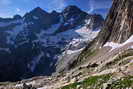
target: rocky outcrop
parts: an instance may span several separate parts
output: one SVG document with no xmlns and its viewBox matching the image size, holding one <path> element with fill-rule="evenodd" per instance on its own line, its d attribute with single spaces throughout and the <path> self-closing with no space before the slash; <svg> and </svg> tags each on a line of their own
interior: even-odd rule
<svg viewBox="0 0 133 89">
<path fill-rule="evenodd" d="M 102 31 L 100 33 L 97 39 L 98 39 L 98 44 L 102 44 L 102 46 L 105 42 L 110 41 L 112 41 L 117 43 L 121 43 L 126 41 L 133 33 L 133 14 L 131 12 L 133 11 L 132 7 L 133 9 L 132 3 L 133 5 L 133 1 L 131 0 L 114 0 L 112 7 L 109 13 L 105 22 L 105 24 Z"/>
</svg>

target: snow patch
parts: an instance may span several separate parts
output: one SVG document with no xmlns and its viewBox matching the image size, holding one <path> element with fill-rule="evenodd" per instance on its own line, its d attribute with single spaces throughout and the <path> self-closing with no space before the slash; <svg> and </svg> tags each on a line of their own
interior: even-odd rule
<svg viewBox="0 0 133 89">
<path fill-rule="evenodd" d="M 88 27 L 83 27 L 80 29 L 75 31 L 78 33 L 78 34 L 86 40 L 91 40 L 95 38 L 100 31 L 100 29 L 95 31 L 94 29 L 94 31 L 91 29 L 86 28 Z"/>
<path fill-rule="evenodd" d="M 45 56 L 50 57 L 50 54 L 48 53 L 45 54 L 47 55 Z"/>
<path fill-rule="evenodd" d="M 18 44 L 17 46 L 19 46 L 29 42 L 29 40 L 25 40 L 27 41 L 24 41 Z"/>
<path fill-rule="evenodd" d="M 91 24 L 91 19 L 87 20 L 85 20 L 86 24 Z"/>
<path fill-rule="evenodd" d="M 82 49 L 74 50 L 67 50 L 67 54 L 71 54 L 80 52 L 85 48 L 80 48 Z"/>
<path fill-rule="evenodd" d="M 37 88 L 38 89 L 48 89 L 48 87 L 46 85 L 45 87 Z"/>
<path fill-rule="evenodd" d="M 126 42 L 123 43 L 125 44 L 133 42 L 133 35 L 131 36 L 130 37 Z"/>
<path fill-rule="evenodd" d="M 10 53 L 10 49 L 8 48 L 0 48 L 0 51 L 5 51 Z"/>
<path fill-rule="evenodd" d="M 39 18 L 40 17 L 34 16 L 33 15 L 33 19 L 38 20 Z"/>
<path fill-rule="evenodd" d="M 43 31 L 38 34 L 37 35 L 38 39 L 34 41 L 38 42 L 42 42 L 43 46 L 45 47 L 52 46 L 61 48 L 61 47 L 66 50 L 70 50 L 68 52 L 68 54 L 71 54 L 78 51 L 77 49 L 80 49 L 84 47 L 86 42 L 87 44 L 88 42 L 93 40 L 97 35 L 99 33 L 100 29 L 97 30 L 89 29 L 85 26 L 79 26 L 73 29 L 70 29 L 66 31 L 58 33 L 54 35 L 53 34 L 60 26 L 60 24 L 56 24 L 54 25 L 50 28 L 46 30 L 41 30 Z M 73 49 L 73 51 L 68 48 L 71 46 L 74 46 L 75 48 L 75 52 Z M 90 23 L 90 20 L 88 20 L 88 23 Z M 66 49 L 67 47 L 68 49 Z M 66 44 L 68 45 L 65 45 Z"/>
<path fill-rule="evenodd" d="M 133 60 L 131 60 L 130 63 L 133 63 Z"/>
<path fill-rule="evenodd" d="M 28 65 L 28 69 L 29 67 L 32 72 L 33 72 L 36 66 L 44 55 L 44 53 L 42 51 L 41 54 L 33 59 Z"/>
<path fill-rule="evenodd" d="M 117 48 L 119 48 L 129 43 L 133 42 L 133 35 L 131 36 L 130 37 L 128 40 L 121 44 L 112 42 L 108 42 L 103 46 L 105 47 L 110 46 L 108 47 L 112 47 L 111 51 Z M 132 48 L 133 48 L 133 46 L 129 47 Z"/>
<path fill-rule="evenodd" d="M 26 83 L 26 85 L 35 85 L 36 83 L 37 82 L 34 81 Z M 23 87 L 23 84 L 17 84 L 16 83 L 15 88 L 18 88 Z"/>
<path fill-rule="evenodd" d="M 117 48 L 121 47 L 121 44 L 116 43 L 112 42 L 108 42 L 103 46 L 105 47 L 110 46 L 108 47 L 112 47 L 111 51 Z"/>
<path fill-rule="evenodd" d="M 12 39 L 15 39 L 18 34 L 22 31 L 24 30 L 24 26 L 22 25 L 17 25 L 16 27 L 10 30 L 6 31 L 9 35 L 7 39 L 7 43 L 12 43 Z"/>
<path fill-rule="evenodd" d="M 129 47 L 132 49 L 133 49 L 133 46 Z"/>
</svg>

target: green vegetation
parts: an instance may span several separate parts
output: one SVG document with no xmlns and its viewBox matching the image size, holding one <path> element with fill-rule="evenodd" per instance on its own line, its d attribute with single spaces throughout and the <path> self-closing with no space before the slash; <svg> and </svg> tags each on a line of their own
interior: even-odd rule
<svg viewBox="0 0 133 89">
<path fill-rule="evenodd" d="M 59 89 L 103 89 L 104 86 L 105 88 L 104 84 L 107 84 L 106 89 L 120 89 L 133 88 L 133 77 L 129 76 L 130 77 L 125 77 L 112 82 L 111 84 L 108 84 L 108 81 L 111 80 L 111 74 L 107 74 L 109 75 L 105 75 L 97 76 L 89 77 L 89 78 L 84 80 L 83 82 L 79 82 L 68 85 L 61 88 Z"/>
<path fill-rule="evenodd" d="M 16 83 L 13 82 L 0 82 L 0 86 L 11 85 L 12 83 L 12 85 Z"/>
<path fill-rule="evenodd" d="M 79 82 L 68 85 L 61 88 L 62 89 L 77 89 L 78 86 L 82 87 L 84 89 L 100 89 L 98 88 L 103 86 L 101 85 L 106 82 L 110 79 L 111 76 L 109 75 L 103 75 L 101 76 L 96 76 L 90 77 L 86 79 L 82 82 Z M 93 88 L 94 87 L 96 88 Z"/>
<path fill-rule="evenodd" d="M 62 89 L 76 89 L 78 85 L 81 85 L 81 83 L 75 83 L 68 85 L 61 88 Z"/>
<path fill-rule="evenodd" d="M 124 88 L 125 89 L 130 87 L 133 88 L 133 76 L 127 76 L 129 77 L 125 77 L 118 80 L 117 81 L 112 83 L 111 88 L 112 89 L 119 89 Z"/>
</svg>

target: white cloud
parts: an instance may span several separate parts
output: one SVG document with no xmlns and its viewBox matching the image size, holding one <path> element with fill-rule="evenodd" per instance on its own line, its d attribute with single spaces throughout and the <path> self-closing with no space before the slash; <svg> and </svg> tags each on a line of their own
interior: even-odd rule
<svg viewBox="0 0 133 89">
<path fill-rule="evenodd" d="M 22 11 L 18 8 L 16 8 L 16 11 L 18 12 Z"/>
<path fill-rule="evenodd" d="M 5 18 L 11 18 L 12 16 L 11 17 L 9 13 L 0 13 L 0 17 Z"/>
</svg>

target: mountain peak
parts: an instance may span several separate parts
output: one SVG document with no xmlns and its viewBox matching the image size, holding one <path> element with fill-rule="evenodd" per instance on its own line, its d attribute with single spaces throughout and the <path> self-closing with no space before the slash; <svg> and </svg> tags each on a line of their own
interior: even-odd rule
<svg viewBox="0 0 133 89">
<path fill-rule="evenodd" d="M 15 19 L 21 19 L 23 18 L 19 15 L 17 14 L 12 17 Z"/>
<path fill-rule="evenodd" d="M 50 13 L 53 14 L 57 14 L 58 12 L 54 10 Z"/>
<path fill-rule="evenodd" d="M 45 11 L 42 9 L 43 8 L 38 7 L 34 8 L 31 12 L 32 13 L 40 13 L 47 14 L 49 13 Z"/>
<path fill-rule="evenodd" d="M 40 19 L 38 18 L 42 18 L 47 17 L 45 18 L 49 17 L 49 13 L 45 11 L 41 8 L 39 7 L 37 7 L 35 8 L 31 11 L 27 13 L 24 15 L 26 21 L 27 19 L 28 21 L 34 19 L 34 17 Z"/>
<path fill-rule="evenodd" d="M 63 10 L 62 15 L 63 15 L 65 19 L 69 19 L 75 17 L 75 18 L 79 16 L 82 18 L 83 16 L 83 18 L 87 16 L 85 15 L 89 15 L 76 6 L 72 5 L 71 5 L 67 7 Z"/>
<path fill-rule="evenodd" d="M 37 7 L 32 10 L 36 10 L 39 11 L 37 10 L 41 11 L 44 10 L 40 7 Z"/>
<path fill-rule="evenodd" d="M 60 13 L 54 10 L 51 12 L 51 15 L 56 16 L 60 14 Z"/>
<path fill-rule="evenodd" d="M 71 5 L 67 7 L 66 7 L 63 12 L 71 12 L 72 11 L 77 12 L 81 11 L 80 8 L 76 7 L 78 6 Z"/>
</svg>

